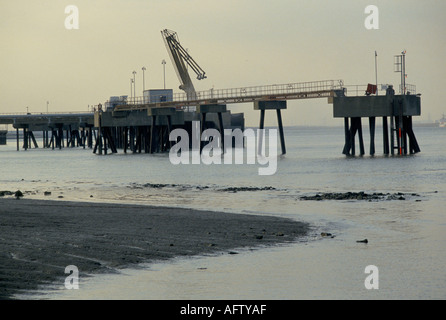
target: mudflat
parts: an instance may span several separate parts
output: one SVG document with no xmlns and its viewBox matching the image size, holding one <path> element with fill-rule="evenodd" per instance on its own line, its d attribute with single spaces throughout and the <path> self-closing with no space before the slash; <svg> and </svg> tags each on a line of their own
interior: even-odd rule
<svg viewBox="0 0 446 320">
<path fill-rule="evenodd" d="M 299 237 L 305 236 L 310 229 L 307 223 L 279 217 L 239 214 L 188 209 L 102 203 L 55 201 L 6 198 L 0 198 L 0 299 L 14 299 L 15 294 L 29 293 L 43 285 L 60 283 L 63 287 L 66 266 L 73 265 L 77 267 L 81 277 L 107 272 L 116 272 L 121 268 L 131 267 L 139 264 L 182 256 L 221 253 L 235 253 L 237 249 L 272 245 L 294 241 Z"/>
</svg>

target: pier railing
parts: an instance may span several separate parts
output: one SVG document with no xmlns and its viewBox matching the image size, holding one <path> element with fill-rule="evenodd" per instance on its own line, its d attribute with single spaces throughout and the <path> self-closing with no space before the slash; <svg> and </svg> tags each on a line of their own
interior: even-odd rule
<svg viewBox="0 0 446 320">
<path fill-rule="evenodd" d="M 368 84 L 363 84 L 361 85 L 346 85 L 344 86 L 345 90 L 345 94 L 348 96 L 364 96 L 367 89 Z M 388 84 L 378 84 L 377 88 L 378 94 L 379 95 L 385 95 L 388 86 L 391 86 Z M 406 93 L 410 91 L 410 94 L 416 94 L 416 85 L 406 84 Z M 399 86 L 400 91 L 401 93 L 401 86 Z"/>
<path fill-rule="evenodd" d="M 343 85 L 343 80 L 324 80 L 326 81 L 304 82 L 300 83 L 278 84 L 259 86 L 223 89 L 212 89 L 204 91 L 196 92 L 196 96 L 197 100 L 228 99 L 233 99 L 249 97 L 257 97 L 296 94 L 299 93 L 306 93 L 327 91 L 331 91 L 341 89 Z M 187 95 L 184 93 L 176 93 L 173 98 L 174 101 L 183 101 L 187 100 Z"/>
<path fill-rule="evenodd" d="M 343 80 L 325 80 L 321 81 L 294 83 L 266 85 L 224 89 L 212 89 L 196 92 L 192 95 L 184 93 L 175 93 L 172 97 L 172 101 L 167 101 L 161 104 L 171 105 L 176 104 L 178 105 L 183 104 L 187 105 L 205 103 L 209 101 L 213 101 L 218 103 L 225 102 L 237 103 L 254 101 L 266 97 L 279 97 L 285 99 L 300 99 L 327 96 L 335 90 L 342 90 L 343 86 Z M 128 108 L 141 106 L 151 103 L 148 97 L 131 97 L 122 101 Z"/>
<path fill-rule="evenodd" d="M 0 113 L 0 116 L 13 116 L 18 115 L 16 116 L 25 115 L 57 115 L 61 114 L 65 115 L 76 114 L 81 114 L 94 113 L 94 112 L 97 108 L 96 106 L 96 109 L 93 109 L 89 111 L 63 111 L 43 112 L 16 112 L 4 113 Z"/>
</svg>

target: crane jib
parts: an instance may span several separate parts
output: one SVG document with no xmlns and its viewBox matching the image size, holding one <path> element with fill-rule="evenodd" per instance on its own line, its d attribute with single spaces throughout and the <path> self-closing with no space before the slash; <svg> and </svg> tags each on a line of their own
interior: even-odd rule
<svg viewBox="0 0 446 320">
<path fill-rule="evenodd" d="M 195 90 L 191 81 L 186 64 L 194 71 L 196 75 L 198 80 L 201 80 L 207 78 L 204 71 L 195 61 L 189 54 L 187 50 L 181 45 L 177 37 L 176 32 L 167 29 L 163 29 L 165 30 L 161 31 L 162 34 L 171 59 L 180 82 L 180 89 L 184 90 L 187 94 L 194 94 Z"/>
</svg>

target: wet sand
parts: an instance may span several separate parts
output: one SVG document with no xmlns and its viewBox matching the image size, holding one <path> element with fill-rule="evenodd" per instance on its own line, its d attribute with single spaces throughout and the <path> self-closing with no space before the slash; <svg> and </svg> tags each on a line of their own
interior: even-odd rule
<svg viewBox="0 0 446 320">
<path fill-rule="evenodd" d="M 92 203 L 4 198 L 0 198 L 0 299 L 13 299 L 15 294 L 29 293 L 46 284 L 57 284 L 62 286 L 68 274 L 64 273 L 66 265 L 77 265 L 80 277 L 102 273 L 118 272 L 118 269 L 135 266 L 139 264 L 182 256 L 220 253 L 227 254 L 234 254 L 238 248 L 252 248 L 294 241 L 308 232 L 309 224 L 277 217 L 247 215 L 195 210 L 190 209 Z"/>
</svg>

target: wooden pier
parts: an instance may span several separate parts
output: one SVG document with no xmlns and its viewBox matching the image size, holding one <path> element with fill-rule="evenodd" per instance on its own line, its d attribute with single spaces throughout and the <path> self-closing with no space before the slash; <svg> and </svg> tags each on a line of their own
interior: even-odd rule
<svg viewBox="0 0 446 320">
<path fill-rule="evenodd" d="M 22 137 L 22 148 L 26 150 L 33 147 L 39 149 L 39 144 L 34 133 L 37 132 L 42 132 L 42 148 L 61 149 L 64 147 L 79 147 L 79 146 L 92 148 L 93 142 L 97 131 L 94 127 L 94 113 L 61 113 L 59 114 L 28 114 L 6 115 L 0 116 L 0 124 L 11 124 L 16 131 L 17 152 L 20 150 L 20 137 Z M 22 134 L 20 136 L 20 130 L 22 130 Z"/>
<path fill-rule="evenodd" d="M 201 124 L 201 132 L 208 128 L 215 128 L 222 133 L 225 128 L 230 129 L 239 128 L 244 130 L 244 117 L 243 113 L 233 114 L 226 110 L 226 105 L 199 105 L 195 111 L 191 111 L 169 107 L 160 107 L 154 106 L 147 108 L 128 110 L 119 110 L 97 111 L 94 116 L 94 123 L 99 133 L 95 143 L 93 152 L 98 154 L 117 153 L 118 149 L 122 149 L 124 153 L 130 152 L 135 153 L 160 153 L 169 151 L 172 143 L 169 139 L 169 135 L 172 130 L 179 128 L 185 129 L 191 135 L 193 121 L 199 121 Z"/>
<path fill-rule="evenodd" d="M 389 87 L 384 95 L 347 96 L 342 80 L 314 82 L 197 92 L 194 100 L 189 100 L 185 94 L 173 95 L 169 89 L 167 95 L 158 97 L 151 102 L 147 97 L 125 98 L 106 102 L 104 108 L 100 105 L 94 113 L 38 114 L 12 115 L 0 115 L 0 124 L 10 124 L 16 129 L 17 149 L 20 150 L 20 130 L 22 130 L 22 149 L 36 148 L 40 145 L 33 133 L 42 131 L 42 148 L 60 149 L 67 147 L 76 147 L 91 148 L 95 154 L 116 154 L 120 148 L 125 153 L 160 153 L 169 151 L 172 146 L 169 136 L 171 131 L 178 128 L 184 129 L 191 135 L 193 123 L 198 120 L 201 124 L 201 132 L 208 128 L 216 128 L 223 137 L 224 129 L 245 129 L 244 113 L 232 114 L 227 107 L 227 103 L 251 103 L 254 109 L 260 112 L 260 120 L 259 129 L 263 129 L 266 110 L 275 110 L 281 146 L 282 154 L 286 153 L 285 138 L 282 120 L 282 111 L 287 111 L 287 101 L 295 99 L 326 98 L 333 106 L 333 117 L 344 119 L 345 141 L 343 151 L 345 155 L 353 156 L 357 153 L 355 143 L 357 135 L 359 142 L 359 155 L 365 155 L 362 126 L 362 118 L 368 118 L 370 137 L 370 155 L 375 155 L 375 130 L 377 118 L 382 118 L 384 154 L 394 154 L 403 155 L 421 152 L 413 130 L 412 117 L 421 115 L 421 106 L 420 95 L 413 94 L 395 95 L 393 87 Z M 157 94 L 163 94 L 163 90 L 156 90 Z"/>
<path fill-rule="evenodd" d="M 147 96 L 110 101 L 105 104 L 105 110 L 98 110 L 95 114 L 95 127 L 99 128 L 100 137 L 95 145 L 94 152 L 106 155 L 109 149 L 113 154 L 121 147 L 126 153 L 129 149 L 135 152 L 143 152 L 149 153 L 166 151 L 171 147 L 168 139 L 170 131 L 176 128 L 183 128 L 191 135 L 193 121 L 200 121 L 202 133 L 206 128 L 216 128 L 223 137 L 224 129 L 239 129 L 244 130 L 244 113 L 232 114 L 227 108 L 227 104 L 234 103 L 251 103 L 254 109 L 260 111 L 260 120 L 259 129 L 263 129 L 266 110 L 275 110 L 277 118 L 282 154 L 286 153 L 285 139 L 281 111 L 287 109 L 287 100 L 296 100 L 333 97 L 335 91 L 342 90 L 343 86 L 343 80 L 324 80 L 319 81 L 260 86 L 203 91 L 194 93 L 193 97 L 185 93 L 174 94 L 169 90 L 147 90 Z M 113 136 L 112 132 L 117 132 L 117 136 Z"/>
</svg>

